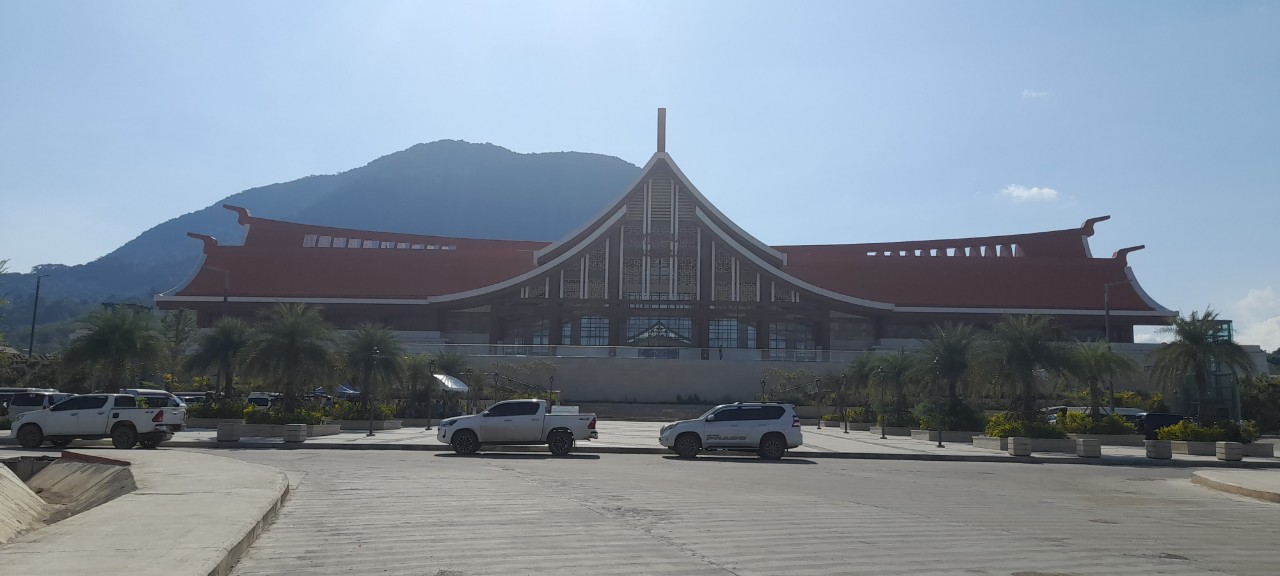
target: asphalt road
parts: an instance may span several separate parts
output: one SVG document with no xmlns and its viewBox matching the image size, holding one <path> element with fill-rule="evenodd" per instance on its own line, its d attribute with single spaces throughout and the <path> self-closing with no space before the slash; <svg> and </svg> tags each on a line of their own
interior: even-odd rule
<svg viewBox="0 0 1280 576">
<path fill-rule="evenodd" d="M 771 463 L 743 457 L 702 457 L 692 461 L 649 455 L 584 455 L 561 459 L 534 453 L 459 457 L 447 453 L 217 450 L 218 454 L 286 470 L 296 486 L 280 515 L 237 565 L 234 575 L 377 574 L 427 576 L 498 574 L 677 574 L 681 575 L 854 574 L 984 574 L 1030 576 L 1102 574 L 1229 574 L 1274 576 L 1280 568 L 1280 551 L 1273 542 L 1280 506 L 1219 493 L 1188 482 L 1192 470 L 1056 465 L 789 459 Z"/>
</svg>

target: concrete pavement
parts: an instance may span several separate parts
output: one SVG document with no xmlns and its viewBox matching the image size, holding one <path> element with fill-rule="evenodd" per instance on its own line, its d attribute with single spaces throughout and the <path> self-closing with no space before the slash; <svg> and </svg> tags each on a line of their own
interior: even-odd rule
<svg viewBox="0 0 1280 576">
<path fill-rule="evenodd" d="M 130 461 L 137 489 L 87 511 L 26 534 L 0 546 L 5 574 L 39 575 L 90 574 L 144 576 L 216 576 L 226 574 L 278 510 L 289 490 L 288 480 L 282 472 L 269 467 L 211 455 L 175 450 L 133 450 L 127 451 L 86 448 L 76 452 Z M 0 451 L 0 458 L 28 454 L 49 454 L 6 449 Z"/>
<path fill-rule="evenodd" d="M 1276 503 L 1280 503 L 1280 472 L 1274 471 L 1216 470 L 1201 470 L 1193 473 L 1191 481 L 1196 484 L 1231 493 Z"/>
</svg>

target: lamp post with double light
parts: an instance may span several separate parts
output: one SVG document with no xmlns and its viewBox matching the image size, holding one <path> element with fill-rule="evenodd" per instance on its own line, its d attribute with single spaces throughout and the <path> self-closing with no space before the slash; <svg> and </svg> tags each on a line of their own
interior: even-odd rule
<svg viewBox="0 0 1280 576">
<path fill-rule="evenodd" d="M 436 366 L 436 361 L 433 359 L 428 361 L 429 375 L 429 379 L 426 386 L 427 422 L 426 430 L 431 430 L 431 422 L 433 409 L 431 392 L 437 386 L 437 379 L 435 374 Z"/>
</svg>

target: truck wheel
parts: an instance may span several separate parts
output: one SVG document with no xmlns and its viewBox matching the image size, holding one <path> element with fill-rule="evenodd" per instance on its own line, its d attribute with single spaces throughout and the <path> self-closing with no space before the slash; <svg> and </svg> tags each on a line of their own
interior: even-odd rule
<svg viewBox="0 0 1280 576">
<path fill-rule="evenodd" d="M 766 436 L 762 441 L 757 452 L 760 458 L 768 460 L 776 460 L 781 459 L 786 450 L 786 443 L 783 437 L 775 433 Z"/>
<path fill-rule="evenodd" d="M 68 446 L 72 441 L 68 439 L 50 439 L 50 444 L 54 447 L 58 448 L 62 448 Z"/>
<path fill-rule="evenodd" d="M 139 440 L 138 444 L 141 448 L 146 449 L 157 449 L 161 442 L 160 440 Z"/>
<path fill-rule="evenodd" d="M 122 424 L 114 428 L 111 435 L 112 443 L 115 448 L 124 450 L 131 449 L 137 444 L 137 439 L 138 435 L 136 430 L 132 425 Z"/>
<path fill-rule="evenodd" d="M 476 453 L 479 448 L 478 438 L 474 432 L 470 430 L 463 430 L 454 434 L 450 444 L 457 455 L 471 455 Z"/>
<path fill-rule="evenodd" d="M 574 439 L 571 433 L 563 431 L 557 431 L 551 433 L 548 438 L 548 446 L 551 453 L 556 456 L 564 456 L 570 453 L 574 445 Z"/>
<path fill-rule="evenodd" d="M 21 427 L 18 431 L 17 439 L 19 443 L 23 448 L 32 449 L 39 448 L 44 441 L 44 436 L 39 426 L 35 424 L 29 424 Z"/>
<path fill-rule="evenodd" d="M 680 458 L 692 458 L 696 456 L 701 447 L 701 443 L 696 434 L 689 432 L 679 435 L 675 443 L 674 450 Z"/>
</svg>

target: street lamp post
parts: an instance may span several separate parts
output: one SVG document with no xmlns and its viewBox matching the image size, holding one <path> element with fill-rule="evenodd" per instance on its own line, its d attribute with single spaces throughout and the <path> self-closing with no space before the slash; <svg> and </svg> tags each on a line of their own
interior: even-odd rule
<svg viewBox="0 0 1280 576">
<path fill-rule="evenodd" d="M 550 410 L 550 406 L 553 404 L 552 399 L 553 391 L 554 375 L 550 375 L 548 378 L 547 401 L 548 403 L 548 413 Z"/>
<path fill-rule="evenodd" d="M 380 352 L 379 348 L 375 346 L 372 351 L 372 366 L 366 369 L 365 393 L 368 411 L 368 430 L 367 437 L 375 436 L 374 429 L 374 409 L 372 389 L 372 380 L 376 372 L 377 364 L 380 358 Z"/>
<path fill-rule="evenodd" d="M 28 361 L 34 357 L 34 344 L 38 306 L 42 278 L 49 276 L 48 274 L 38 274 L 37 279 L 36 288 L 34 297 L 33 306 L 31 326 L 29 337 L 28 355 Z"/>
<path fill-rule="evenodd" d="M 760 379 L 760 401 L 762 402 L 766 401 L 766 392 L 767 382 L 765 378 Z"/>
<path fill-rule="evenodd" d="M 950 407 L 949 405 L 950 399 L 948 396 L 938 416 L 938 421 L 937 425 L 938 431 L 938 442 L 936 447 L 941 448 L 945 447 L 942 441 L 943 432 L 945 428 L 944 422 L 946 415 Z M 940 382 L 940 374 L 939 359 L 935 356 L 932 362 L 935 373 L 935 381 L 934 386 L 935 390 L 939 388 Z"/>
<path fill-rule="evenodd" d="M 1104 283 L 1104 322 L 1105 338 L 1107 345 L 1108 352 L 1111 352 L 1111 345 L 1112 341 L 1110 327 L 1110 314 L 1109 291 L 1112 286 L 1132 284 L 1132 280 Z M 1109 377 L 1108 380 L 1110 400 L 1109 413 L 1114 411 L 1115 404 L 1114 383 L 1113 379 Z"/>
<path fill-rule="evenodd" d="M 879 416 L 881 432 L 880 439 L 885 440 L 887 439 L 886 431 L 887 419 L 885 414 L 888 402 L 888 395 L 887 386 L 882 380 L 880 383 L 880 394 L 882 402 Z M 884 371 L 882 367 L 878 367 L 874 373 L 882 379 Z"/>
<path fill-rule="evenodd" d="M 843 424 L 843 433 L 848 434 L 848 407 L 846 406 L 847 372 L 842 372 L 839 393 L 840 396 L 839 401 Z"/>
<path fill-rule="evenodd" d="M 437 380 L 435 375 L 436 363 L 434 359 L 428 361 L 429 373 L 429 381 L 427 384 L 426 392 L 427 408 L 427 421 L 426 430 L 431 430 L 431 421 L 433 408 L 432 406 L 431 391 L 436 385 Z"/>
</svg>

